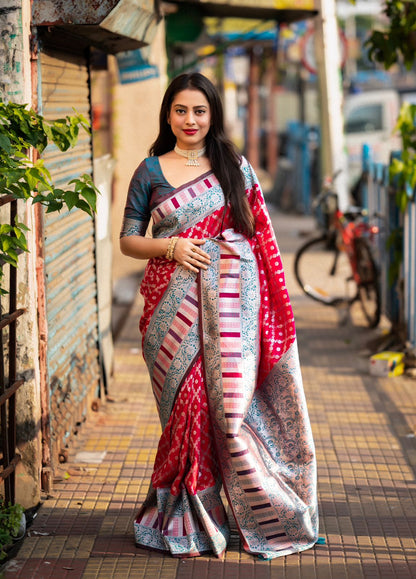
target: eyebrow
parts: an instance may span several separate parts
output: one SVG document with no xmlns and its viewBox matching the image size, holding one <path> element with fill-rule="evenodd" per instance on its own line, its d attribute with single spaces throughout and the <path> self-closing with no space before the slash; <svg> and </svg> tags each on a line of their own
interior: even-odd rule
<svg viewBox="0 0 416 579">
<path fill-rule="evenodd" d="M 179 103 L 174 103 L 173 107 L 174 106 L 176 107 L 189 108 L 185 105 L 183 105 Z M 195 108 L 208 108 L 207 105 L 201 104 L 202 105 L 197 105 L 191 108 L 197 109 Z"/>
</svg>

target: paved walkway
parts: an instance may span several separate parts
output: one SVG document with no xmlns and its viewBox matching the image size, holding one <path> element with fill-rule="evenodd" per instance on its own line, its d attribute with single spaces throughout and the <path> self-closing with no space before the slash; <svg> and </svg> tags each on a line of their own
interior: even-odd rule
<svg viewBox="0 0 416 579">
<path fill-rule="evenodd" d="M 317 449 L 320 510 L 321 516 L 320 534 L 327 542 L 301 554 L 271 561 L 260 561 L 242 551 L 238 536 L 235 532 L 223 561 L 207 556 L 183 561 L 135 549 L 132 533 L 132 519 L 146 492 L 160 431 L 146 370 L 140 354 L 137 326 L 141 302 L 137 300 L 116 343 L 115 378 L 112 390 L 113 401 L 104 405 L 83 428 L 54 488 L 53 496 L 46 498 L 16 558 L 9 562 L 4 573 L 5 579 L 83 578 L 207 579 L 307 579 L 416 578 L 416 487 L 415 478 L 416 456 L 416 381 L 406 377 L 380 379 L 369 376 L 367 342 L 381 332 L 365 329 L 358 307 L 352 311 L 353 324 L 339 325 L 337 311 L 314 303 L 300 293 L 292 278 L 293 249 L 302 241 L 298 232 L 312 227 L 307 219 L 275 214 L 274 219 L 283 256 L 296 319 L 305 387 Z"/>
</svg>

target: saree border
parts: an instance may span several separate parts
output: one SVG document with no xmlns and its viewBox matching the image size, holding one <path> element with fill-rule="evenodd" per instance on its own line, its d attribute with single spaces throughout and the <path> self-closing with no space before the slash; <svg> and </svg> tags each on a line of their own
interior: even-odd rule
<svg viewBox="0 0 416 579">
<path fill-rule="evenodd" d="M 223 192 L 217 178 L 212 174 L 205 178 L 201 183 L 197 183 L 190 187 L 185 185 L 180 189 L 172 191 L 172 195 L 156 206 L 151 213 L 154 223 L 152 232 L 154 237 L 169 237 L 180 233 L 195 226 L 204 219 L 219 209 L 224 208 L 225 201 Z"/>
<path fill-rule="evenodd" d="M 178 389 L 187 373 L 191 362 L 198 354 L 200 347 L 198 337 L 198 311 L 192 302 L 192 294 L 196 294 L 196 275 L 178 266 L 172 276 L 164 295 L 156 308 L 148 327 L 143 343 L 143 353 L 149 372 L 157 405 L 162 427 L 164 429 L 168 421 Z M 162 389 L 160 382 L 162 376 L 164 384 Z M 180 324 L 181 332 L 174 321 Z M 183 305 L 187 299 L 187 306 Z M 183 356 L 184 350 L 187 355 Z"/>
<path fill-rule="evenodd" d="M 176 557 L 191 557 L 212 551 L 220 558 L 224 552 L 230 537 L 230 530 L 224 507 L 220 495 L 221 484 L 217 484 L 193 495 L 186 493 L 185 488 L 179 496 L 171 496 L 170 489 L 162 488 L 152 490 L 153 504 L 149 506 L 149 497 L 138 514 L 134 523 L 135 540 L 136 546 L 164 552 L 169 552 Z M 142 520 L 144 511 L 150 507 L 151 511 L 147 516 L 147 525 L 141 524 L 138 519 Z M 180 535 L 186 526 L 186 535 Z"/>
</svg>

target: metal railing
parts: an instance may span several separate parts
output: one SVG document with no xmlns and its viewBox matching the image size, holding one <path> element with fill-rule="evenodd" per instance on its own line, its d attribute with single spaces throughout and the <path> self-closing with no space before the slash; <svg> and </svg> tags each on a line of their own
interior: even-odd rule
<svg viewBox="0 0 416 579">
<path fill-rule="evenodd" d="M 416 220 L 416 204 L 415 195 L 411 196 L 405 213 L 401 215 L 397 207 L 395 199 L 396 192 L 394 183 L 390 183 L 388 166 L 371 162 L 371 151 L 368 146 L 364 158 L 363 169 L 368 172 L 367 188 L 365 194 L 365 203 L 370 215 L 377 215 L 379 220 L 380 234 L 378 239 L 379 249 L 379 259 L 381 274 L 382 304 L 383 312 L 393 324 L 403 325 L 406 334 L 406 338 L 412 348 L 416 348 Z M 396 231 L 402 231 L 403 243 L 402 283 L 398 278 L 392 284 L 389 278 L 389 268 L 394 258 L 393 249 L 387 249 L 387 238 Z M 393 153 L 395 157 L 400 153 Z"/>
<path fill-rule="evenodd" d="M 26 310 L 16 308 L 17 272 L 16 268 L 10 265 L 7 300 L 8 304 L 5 308 L 9 311 L 3 314 L 3 307 L 1 307 L 0 326 L 0 424 L 1 431 L 0 448 L 0 479 L 4 485 L 4 504 L 15 503 L 15 472 L 16 466 L 20 460 L 20 456 L 16 451 L 16 392 L 24 383 L 24 379 L 17 379 L 17 354 L 16 327 L 18 319 Z M 17 201 L 10 195 L 0 196 L 0 207 L 10 203 L 10 224 L 14 225 L 17 212 Z"/>
</svg>

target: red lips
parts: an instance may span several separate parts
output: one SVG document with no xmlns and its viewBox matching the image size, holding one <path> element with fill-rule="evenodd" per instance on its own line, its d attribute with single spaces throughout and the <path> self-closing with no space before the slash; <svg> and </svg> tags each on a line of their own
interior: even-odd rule
<svg viewBox="0 0 416 579">
<path fill-rule="evenodd" d="M 193 135 L 197 133 L 197 130 L 190 129 L 188 130 L 184 130 L 183 132 L 188 135 Z"/>
</svg>

